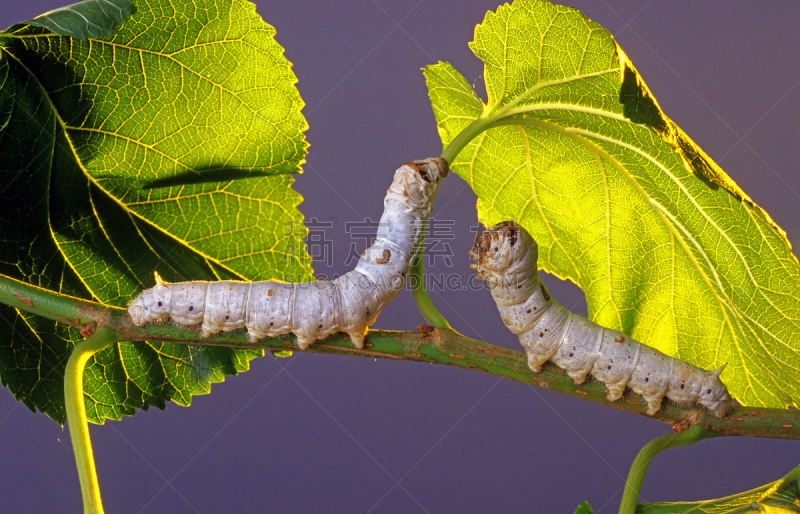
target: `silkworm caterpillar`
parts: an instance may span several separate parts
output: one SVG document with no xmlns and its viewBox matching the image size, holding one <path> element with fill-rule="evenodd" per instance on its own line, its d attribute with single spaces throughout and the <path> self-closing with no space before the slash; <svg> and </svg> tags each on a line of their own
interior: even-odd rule
<svg viewBox="0 0 800 514">
<path fill-rule="evenodd" d="M 538 249 L 536 242 L 523 228 L 512 222 L 504 222 L 490 228 L 477 237 L 470 254 L 476 262 L 471 267 L 478 271 L 478 277 L 487 281 L 504 323 L 519 339 L 527 354 L 529 368 L 537 373 L 548 359 L 566 371 L 576 384 L 582 384 L 589 374 L 607 386 L 607 400 L 614 401 L 621 397 L 626 387 L 643 396 L 648 404 L 646 414 L 653 415 L 658 411 L 665 396 L 678 404 L 697 403 L 722 418 L 733 405 L 726 387 L 719 378 L 725 366 L 715 371 L 707 371 L 679 359 L 668 356 L 617 331 L 602 327 L 581 316 L 570 312 L 551 297 L 539 278 L 537 269 Z"/>
<path fill-rule="evenodd" d="M 246 328 L 251 342 L 256 342 L 263 337 L 294 333 L 299 347 L 304 350 L 312 343 L 335 332 L 346 332 L 356 348 L 363 348 L 363 341 L 369 325 L 374 322 L 382 308 L 404 288 L 411 261 L 420 246 L 426 219 L 430 216 L 432 199 L 441 179 L 448 175 L 447 162 L 439 157 L 406 163 L 398 169 L 384 199 L 384 211 L 380 221 L 375 241 L 362 255 L 355 269 L 331 281 L 288 283 L 278 281 L 246 282 L 235 281 L 166 283 L 156 275 L 157 285 L 141 293 L 129 304 L 128 313 L 133 323 L 140 326 L 152 321 L 170 319 L 182 325 L 201 324 L 201 336 L 206 337 L 218 332 Z"/>
</svg>

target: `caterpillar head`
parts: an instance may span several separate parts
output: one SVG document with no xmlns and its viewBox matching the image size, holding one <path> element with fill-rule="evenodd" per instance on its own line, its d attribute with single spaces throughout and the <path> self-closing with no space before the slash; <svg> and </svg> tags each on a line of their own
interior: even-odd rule
<svg viewBox="0 0 800 514">
<path fill-rule="evenodd" d="M 128 308 L 128 314 L 134 324 L 138 326 L 142 326 L 148 322 L 160 319 L 169 319 L 168 311 L 170 303 L 170 290 L 167 283 L 162 280 L 160 276 L 156 273 L 156 286 L 141 293 L 131 302 Z"/>
<path fill-rule="evenodd" d="M 431 209 L 431 200 L 435 193 L 441 180 L 449 174 L 449 169 L 446 161 L 439 157 L 408 162 L 396 170 L 393 182 L 387 192 L 386 202 L 394 200 L 404 205 L 408 208 L 421 211 L 425 217 L 429 216 Z"/>
<path fill-rule="evenodd" d="M 732 406 L 732 400 L 725 385 L 720 381 L 720 376 L 725 367 L 725 365 L 714 371 L 707 372 L 703 384 L 703 388 L 697 402 L 708 409 L 718 417 L 723 417 Z"/>
<path fill-rule="evenodd" d="M 416 170 L 422 180 L 428 183 L 437 183 L 449 174 L 449 170 L 447 162 L 442 157 L 434 157 L 421 160 L 413 161 L 406 164 Z"/>
<path fill-rule="evenodd" d="M 513 221 L 506 221 L 491 227 L 477 236 L 470 255 L 476 262 L 469 266 L 478 272 L 478 278 L 488 281 L 491 285 L 503 277 L 507 280 L 524 280 L 529 276 L 537 272 L 538 247 L 536 243 L 524 229 Z"/>
</svg>

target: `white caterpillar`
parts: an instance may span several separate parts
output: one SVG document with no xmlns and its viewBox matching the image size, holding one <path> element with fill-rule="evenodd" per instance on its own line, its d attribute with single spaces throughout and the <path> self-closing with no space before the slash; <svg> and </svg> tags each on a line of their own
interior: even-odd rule
<svg viewBox="0 0 800 514">
<path fill-rule="evenodd" d="M 132 301 L 127 311 L 134 324 L 141 326 L 150 321 L 169 319 L 186 326 L 201 323 L 201 336 L 205 337 L 218 332 L 246 327 L 251 343 L 264 337 L 295 333 L 299 347 L 304 350 L 312 343 L 335 332 L 346 332 L 356 348 L 362 348 L 365 334 L 380 312 L 404 287 L 411 261 L 420 245 L 425 220 L 430 216 L 432 199 L 440 180 L 449 174 L 447 164 L 441 157 L 406 163 L 398 169 L 384 199 L 384 207 L 375 242 L 362 255 L 355 269 L 334 280 L 291 284 L 278 281 L 250 282 L 226 281 L 215 282 L 197 281 L 167 284 L 158 278 L 156 286 L 143 292 Z"/>
<path fill-rule="evenodd" d="M 664 354 L 632 339 L 620 332 L 602 327 L 569 311 L 551 297 L 539 279 L 537 267 L 538 245 L 525 230 L 513 222 L 504 222 L 490 228 L 478 236 L 470 253 L 476 263 L 471 266 L 478 271 L 478 277 L 487 281 L 504 323 L 519 339 L 527 354 L 529 367 L 535 372 L 539 372 L 543 363 L 549 360 L 566 371 L 576 384 L 581 384 L 589 374 L 607 386 L 607 400 L 614 401 L 621 397 L 626 387 L 643 396 L 648 404 L 646 414 L 653 415 L 659 410 L 664 396 L 680 404 L 698 403 L 722 418 L 731 407 L 732 401 L 726 387 L 719 378 L 724 367 L 710 372 Z"/>
</svg>

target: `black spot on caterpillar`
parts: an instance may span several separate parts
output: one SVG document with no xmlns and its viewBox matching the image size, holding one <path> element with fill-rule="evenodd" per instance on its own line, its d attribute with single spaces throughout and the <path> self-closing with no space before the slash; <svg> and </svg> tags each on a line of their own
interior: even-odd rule
<svg viewBox="0 0 800 514">
<path fill-rule="evenodd" d="M 726 386 L 718 379 L 725 366 L 715 371 L 707 371 L 676 358 L 670 357 L 617 331 L 605 328 L 569 311 L 551 297 L 539 280 L 537 267 L 538 249 L 535 241 L 523 228 L 512 222 L 504 222 L 490 228 L 478 236 L 470 253 L 476 262 L 471 266 L 478 271 L 478 277 L 487 281 L 504 322 L 519 339 L 527 354 L 529 367 L 535 372 L 540 371 L 543 363 L 549 360 L 566 371 L 576 384 L 581 384 L 590 373 L 607 387 L 607 400 L 614 401 L 621 397 L 626 387 L 643 396 L 647 402 L 647 414 L 653 415 L 658 411 L 665 396 L 679 404 L 697 403 L 722 418 L 733 405 Z"/>
<path fill-rule="evenodd" d="M 364 252 L 355 269 L 334 280 L 290 284 L 277 281 L 251 282 L 226 281 L 216 282 L 196 281 L 167 284 L 156 275 L 157 285 L 143 292 L 132 301 L 127 310 L 132 322 L 139 326 L 155 320 L 170 319 L 185 326 L 201 323 L 201 336 L 206 337 L 217 332 L 246 328 L 252 343 L 264 337 L 295 333 L 299 348 L 304 349 L 317 340 L 339 331 L 347 333 L 357 348 L 362 348 L 365 334 L 380 312 L 404 287 L 411 260 L 419 247 L 425 220 L 430 216 L 432 199 L 440 181 L 448 174 L 448 165 L 441 157 L 406 163 L 398 169 L 384 199 L 384 208 L 375 242 Z"/>
</svg>

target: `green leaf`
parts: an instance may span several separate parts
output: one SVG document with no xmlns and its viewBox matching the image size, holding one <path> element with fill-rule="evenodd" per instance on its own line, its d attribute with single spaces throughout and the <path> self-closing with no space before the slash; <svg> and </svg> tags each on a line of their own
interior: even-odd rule
<svg viewBox="0 0 800 514">
<path fill-rule="evenodd" d="M 302 198 L 291 189 L 291 173 L 299 172 L 307 147 L 303 134 L 307 127 L 291 67 L 274 38 L 275 31 L 256 14 L 253 5 L 242 0 L 168 1 L 137 1 L 137 11 L 114 36 L 88 41 L 56 35 L 40 27 L 20 25 L 0 35 L 0 122 L 14 104 L 0 138 L 0 272 L 54 291 L 122 307 L 144 288 L 152 286 L 154 270 L 170 281 L 193 279 L 304 280 L 311 277 L 310 259 L 301 240 L 306 234 L 297 207 Z M 85 387 L 89 419 L 97 423 L 171 400 L 187 406 L 193 394 L 207 393 L 212 383 L 248 368 L 248 361 L 263 352 L 154 343 L 123 343 L 97 354 L 88 366 Z M 21 402 L 63 423 L 63 368 L 73 345 L 83 339 L 75 329 L 1 307 L 0 318 L 7 322 L 0 350 L 0 379 Z"/>
<path fill-rule="evenodd" d="M 440 63 L 424 70 L 433 108 L 452 169 L 471 184 L 478 196 L 478 216 L 485 225 L 516 218 L 538 240 L 540 267 L 583 288 L 592 320 L 622 331 L 661 350 L 710 370 L 728 363 L 723 378 L 734 396 L 745 405 L 780 407 L 795 405 L 800 397 L 800 325 L 800 268 L 783 231 L 698 147 L 662 111 L 631 63 L 605 30 L 573 9 L 542 2 L 516 2 L 489 13 L 476 30 L 471 48 L 484 62 L 488 101 L 483 104 L 464 78 L 450 64 Z"/>
<path fill-rule="evenodd" d="M 43 14 L 24 24 L 45 28 L 56 34 L 81 39 L 97 38 L 112 35 L 118 30 L 119 26 L 127 20 L 134 11 L 133 0 L 83 0 L 74 4 L 56 9 Z M 12 31 L 20 25 L 11 28 Z"/>
<path fill-rule="evenodd" d="M 796 513 L 800 512 L 800 466 L 792 471 L 780 480 L 746 492 L 724 498 L 699 502 L 661 503 L 646 503 L 638 505 L 636 510 L 637 514 L 731 514 L 760 513 L 783 514 Z"/>
<path fill-rule="evenodd" d="M 588 502 L 589 501 L 584 501 L 578 506 L 574 512 L 574 514 L 593 514 L 593 511 Z"/>
</svg>

